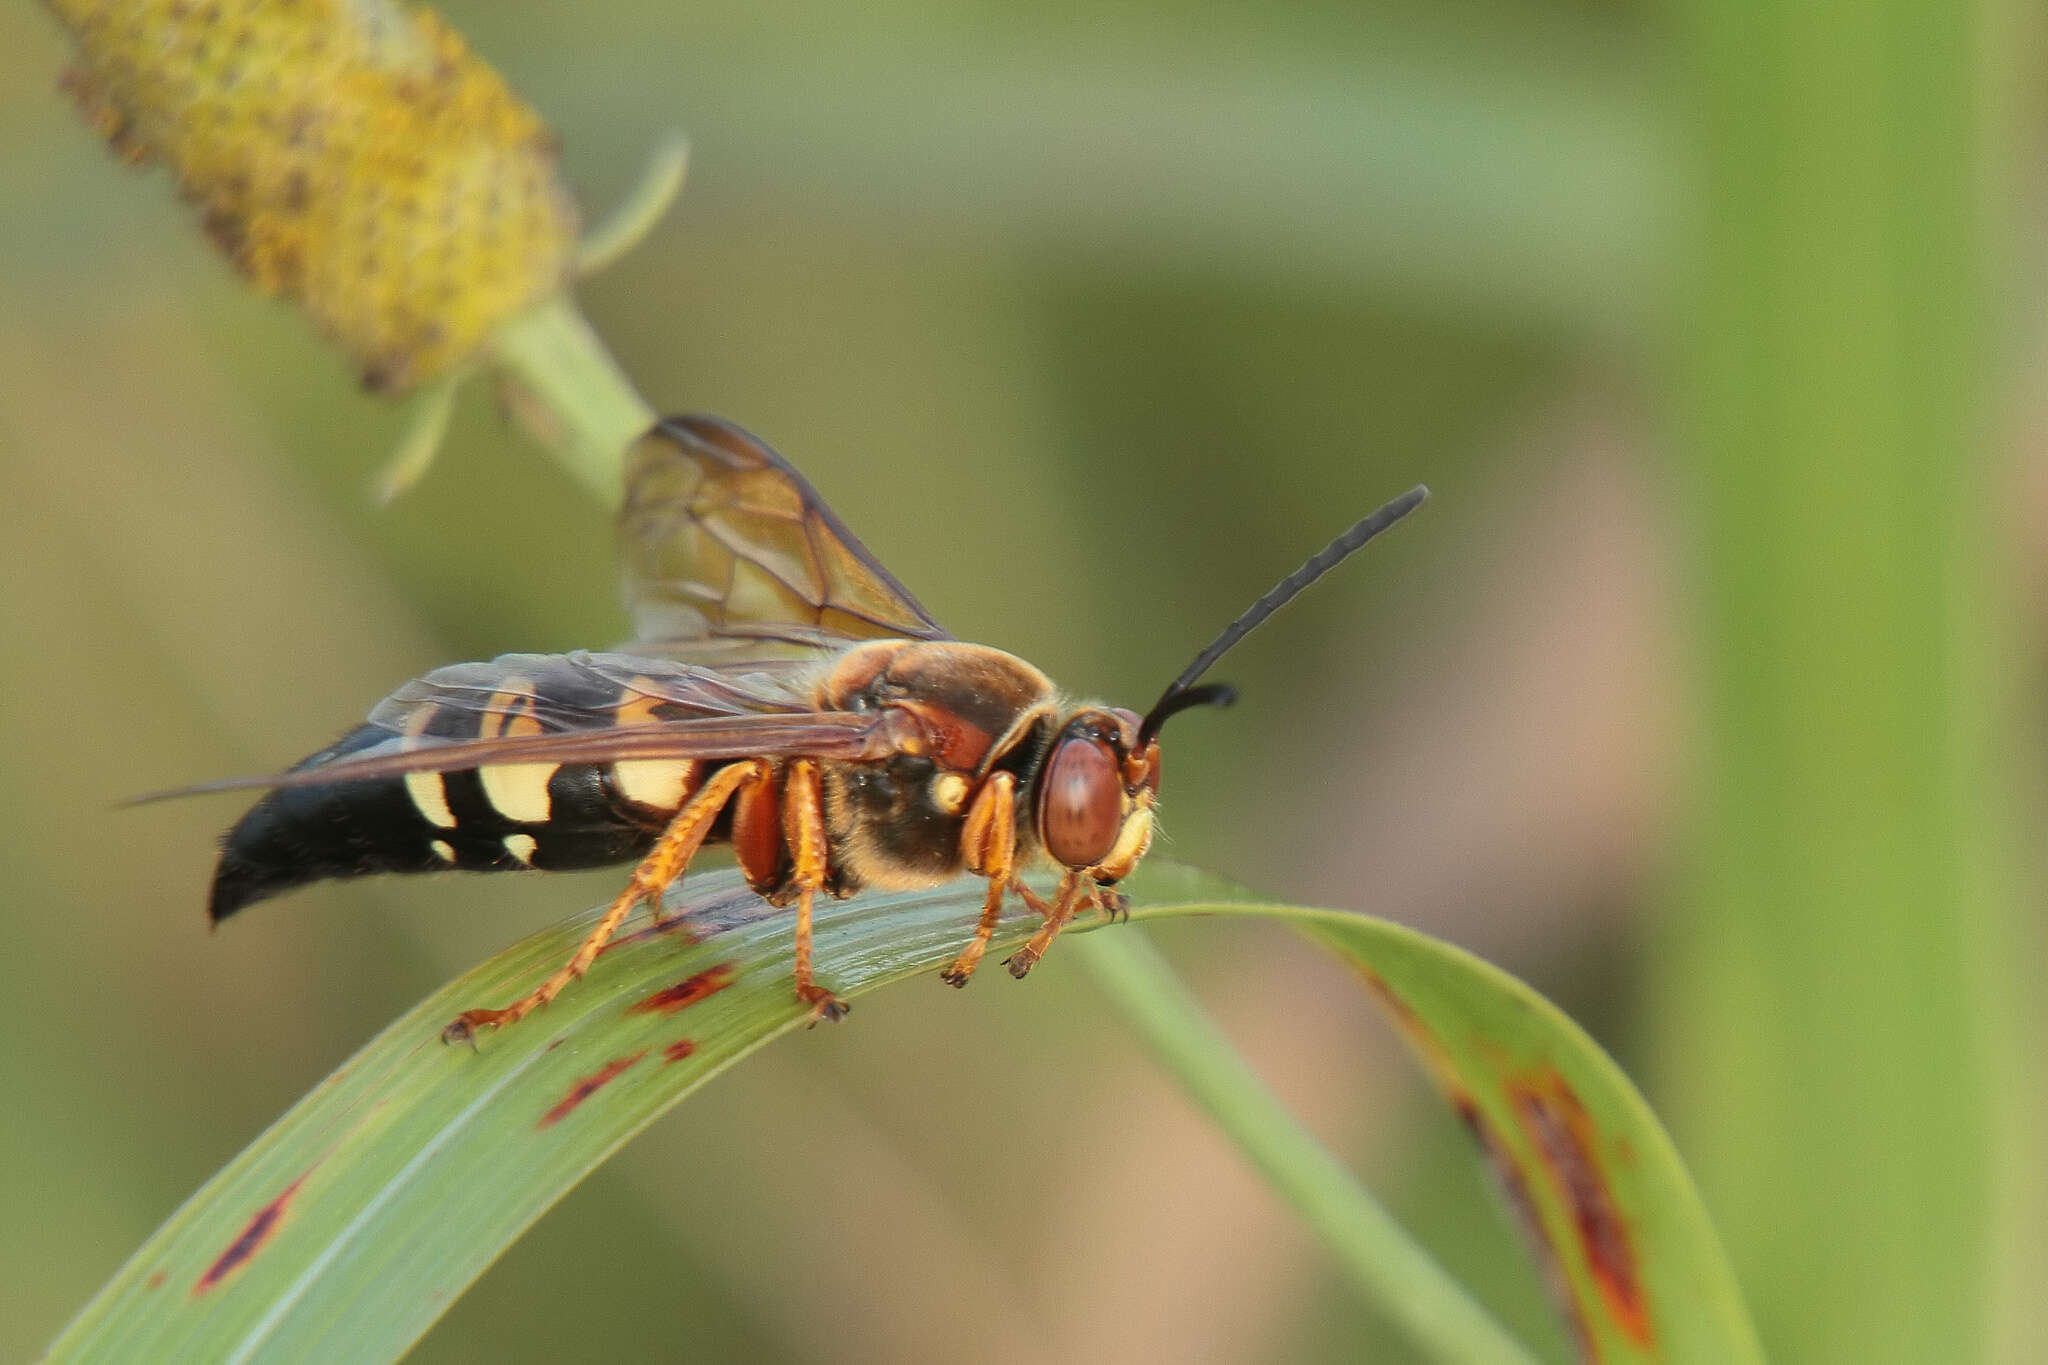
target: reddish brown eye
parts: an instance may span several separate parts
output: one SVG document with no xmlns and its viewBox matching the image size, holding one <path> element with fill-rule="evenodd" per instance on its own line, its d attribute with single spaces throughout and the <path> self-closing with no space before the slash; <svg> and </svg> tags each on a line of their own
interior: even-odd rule
<svg viewBox="0 0 2048 1365">
<path fill-rule="evenodd" d="M 1041 833 L 1047 852 L 1057 861 L 1071 868 L 1092 867 L 1110 854 L 1122 824 L 1123 793 L 1119 765 L 1108 745 L 1091 737 L 1064 738 L 1054 750 L 1043 779 L 1039 815 Z"/>
</svg>

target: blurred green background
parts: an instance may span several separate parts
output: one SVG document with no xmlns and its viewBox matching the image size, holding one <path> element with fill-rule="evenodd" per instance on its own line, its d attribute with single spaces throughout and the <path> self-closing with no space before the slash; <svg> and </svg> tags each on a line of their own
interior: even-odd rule
<svg viewBox="0 0 2048 1365">
<path fill-rule="evenodd" d="M 1230 614 L 1356 514 L 1419 479 L 1438 493 L 1426 515 L 1290 610 L 1230 661 L 1241 707 L 1179 722 L 1169 762 L 1166 851 L 1287 899 L 1370 910 L 1444 935 L 1531 979 L 1611 1047 L 1668 1118 L 1716 1213 L 1773 1354 L 1784 1360 L 2043 1359 L 2040 1115 L 2039 619 L 2048 560 L 2048 468 L 2041 459 L 2038 36 L 2031 14 L 1942 3 L 1636 5 L 1614 0 L 1003 6 L 961 0 L 559 5 L 465 0 L 440 7 L 550 120 L 590 217 L 622 194 L 662 129 L 687 128 L 696 150 L 686 195 L 649 244 L 580 291 L 589 315 L 656 407 L 725 414 L 777 444 L 955 631 L 1023 653 L 1074 690 L 1140 706 Z M 284 764 L 325 743 L 401 679 L 451 660 L 620 639 L 607 519 L 472 390 L 426 485 L 386 512 L 366 492 L 402 425 L 289 310 L 253 299 L 208 251 L 163 179 L 117 166 L 54 89 L 66 47 L 46 13 L 14 4 L 0 31 L 0 921 L 14 964 L 0 1002 L 0 1358 L 30 1356 L 188 1192 L 404 1005 L 530 927 L 611 893 L 616 876 L 385 881 L 315 888 L 207 934 L 202 893 L 232 799 L 115 811 L 129 793 Z M 421 1344 L 418 1360 L 1405 1360 L 1290 1219 L 1054 955 L 1029 983 L 900 989 L 752 1061 L 660 1123 L 539 1225 Z M 1567 1348 L 1466 1143 L 1342 972 L 1279 933 L 1198 923 L 1159 936 L 1273 1084 L 1457 1270 L 1554 1359 Z"/>
</svg>

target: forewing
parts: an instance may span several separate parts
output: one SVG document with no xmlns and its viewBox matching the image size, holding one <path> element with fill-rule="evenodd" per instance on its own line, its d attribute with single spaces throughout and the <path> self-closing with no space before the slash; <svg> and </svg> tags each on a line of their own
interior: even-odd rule
<svg viewBox="0 0 2048 1365">
<path fill-rule="evenodd" d="M 805 713 L 811 710 L 807 684 L 816 666 L 798 661 L 768 661 L 728 668 L 623 654 L 578 651 L 562 655 L 508 654 L 489 661 L 446 666 L 401 686 L 372 710 L 367 722 L 398 735 L 466 739 L 612 728 L 663 721 Z"/>
<path fill-rule="evenodd" d="M 488 662 L 448 666 L 402 686 L 373 710 L 364 728 L 341 743 L 283 774 L 210 783 L 149 796 L 141 801 L 229 789 L 309 786 L 509 763 L 606 763 L 638 759 L 706 759 L 809 757 L 850 760 L 885 757 L 891 750 L 882 712 L 824 712 L 812 710 L 805 685 L 815 666 L 774 661 L 735 671 L 625 655 L 578 652 L 566 655 L 507 655 Z"/>
<path fill-rule="evenodd" d="M 882 758 L 892 752 L 877 713 L 827 713 L 670 721 L 622 730 L 463 740 L 399 739 L 338 759 L 267 776 L 226 779 L 140 797 L 130 804 L 237 789 L 305 787 L 393 777 L 409 773 L 458 771 L 498 764 L 553 763 L 609 763 L 629 760 L 686 758 L 709 760 L 797 757 L 854 760 Z"/>
<path fill-rule="evenodd" d="M 951 638 L 838 519 L 800 474 L 767 446 L 736 426 L 708 416 L 665 418 L 628 453 L 626 501 L 621 520 L 625 599 L 637 633 L 634 649 L 719 663 L 811 655 L 868 638 Z"/>
</svg>

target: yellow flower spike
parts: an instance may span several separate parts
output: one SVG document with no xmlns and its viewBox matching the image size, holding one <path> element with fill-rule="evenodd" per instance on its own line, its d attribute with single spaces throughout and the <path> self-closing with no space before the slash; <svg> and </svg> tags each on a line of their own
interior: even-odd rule
<svg viewBox="0 0 2048 1365">
<path fill-rule="evenodd" d="M 580 243 L 574 266 L 577 276 L 588 276 L 604 269 L 643 240 L 680 193 L 687 168 L 689 143 L 680 132 L 670 131 L 656 146 L 640 179 L 622 203 Z M 372 498 L 386 506 L 418 484 L 428 472 L 446 435 L 460 382 L 472 372 L 464 366 L 421 386 L 413 399 L 413 408 L 396 448 L 372 484 Z M 504 406 L 541 440 L 560 448 L 566 435 L 559 420 L 512 383 L 503 387 Z M 636 434 L 652 415 L 626 385 L 600 383 L 596 391 L 626 400 L 609 406 L 622 440 Z M 551 329 L 558 324 L 545 307 L 500 331 L 493 348 L 500 363 L 509 369 L 505 352 L 520 350 L 519 332 Z M 597 463 L 570 471 L 591 480 L 593 491 L 609 501 L 617 495 L 605 463 L 618 452 L 600 443 L 589 452 Z M 595 417 L 590 388 L 585 387 L 581 410 Z"/>
<path fill-rule="evenodd" d="M 90 122 L 124 158 L 164 160 L 199 210 L 210 238 L 259 289 L 298 301 L 355 360 L 372 389 L 402 390 L 460 367 L 504 322 L 558 293 L 574 269 L 577 208 L 557 177 L 554 143 L 540 118 L 431 11 L 390 0 L 46 0 L 77 41 L 78 64 L 65 80 Z"/>
</svg>

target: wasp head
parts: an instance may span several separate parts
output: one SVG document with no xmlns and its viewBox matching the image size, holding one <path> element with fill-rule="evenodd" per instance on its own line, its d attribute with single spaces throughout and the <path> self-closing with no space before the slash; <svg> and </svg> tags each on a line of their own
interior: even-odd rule
<svg viewBox="0 0 2048 1365">
<path fill-rule="evenodd" d="M 1047 753 L 1037 795 L 1037 822 L 1042 846 L 1054 860 L 1071 869 L 1089 871 L 1097 882 L 1108 886 L 1129 873 L 1146 851 L 1152 837 L 1154 805 L 1161 775 L 1157 740 L 1141 737 L 1143 722 L 1135 713 L 1123 709 L 1089 708 L 1075 713 L 1063 724 Z"/>
</svg>

